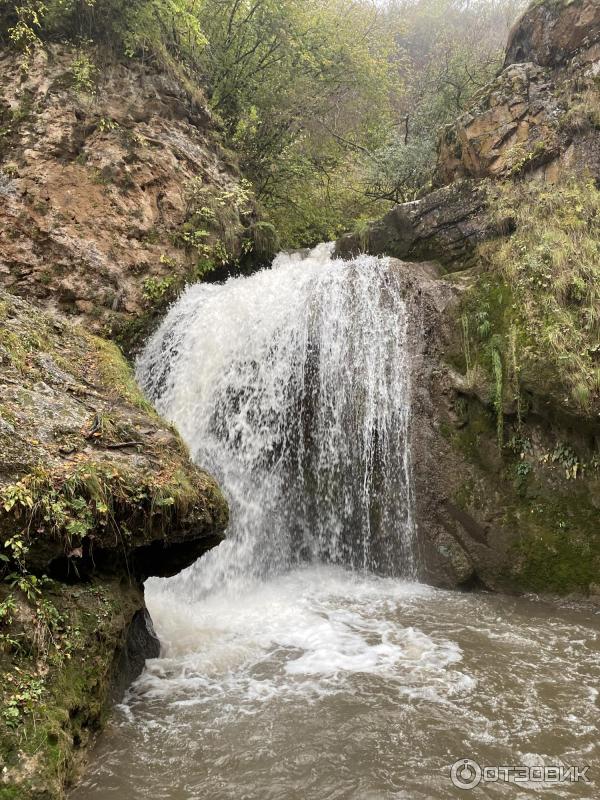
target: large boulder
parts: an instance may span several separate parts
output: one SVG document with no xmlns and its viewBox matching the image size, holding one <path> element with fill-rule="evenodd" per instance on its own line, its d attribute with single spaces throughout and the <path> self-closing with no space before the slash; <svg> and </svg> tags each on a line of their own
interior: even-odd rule
<svg viewBox="0 0 600 800">
<path fill-rule="evenodd" d="M 21 526 L 28 550 L 21 559 L 28 571 L 74 582 L 91 574 L 127 574 L 140 583 L 150 575 L 169 576 L 191 563 L 204 551 L 218 542 L 227 523 L 227 506 L 214 480 L 191 463 L 186 449 L 176 433 L 153 410 L 141 394 L 118 348 L 59 318 L 45 314 L 18 298 L 2 292 L 0 296 L 0 354 L 2 373 L 0 381 L 0 532 L 6 540 Z"/>
<path fill-rule="evenodd" d="M 181 438 L 150 408 L 137 387 L 130 369 L 116 346 L 59 317 L 40 310 L 19 297 L 0 291 L 0 702 L 4 711 L 0 717 L 0 797 L 60 799 L 91 739 L 101 726 L 111 705 L 142 670 L 146 658 L 158 656 L 159 645 L 144 607 L 143 581 L 149 576 L 170 576 L 222 541 L 228 518 L 227 504 L 212 477 L 192 464 Z"/>
<path fill-rule="evenodd" d="M 335 256 L 346 258 L 365 252 L 389 255 L 402 260 L 435 260 L 449 269 L 455 270 L 470 264 L 476 244 L 490 237 L 492 224 L 486 214 L 488 203 L 488 189 L 471 181 L 464 181 L 449 187 L 443 187 L 419 200 L 395 206 L 382 218 L 374 222 L 363 235 L 346 234 L 336 243 Z"/>
<path fill-rule="evenodd" d="M 534 62 L 542 66 L 553 67 L 564 64 L 575 56 L 583 57 L 590 64 L 599 58 L 600 28 L 600 4 L 595 0 L 543 0 L 533 4 L 516 24 L 510 34 L 506 51 L 505 66 L 523 62 Z"/>
</svg>

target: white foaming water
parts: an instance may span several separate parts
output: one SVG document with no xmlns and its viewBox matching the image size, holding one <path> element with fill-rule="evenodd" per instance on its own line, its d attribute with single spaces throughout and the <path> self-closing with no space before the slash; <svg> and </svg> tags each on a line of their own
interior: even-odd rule
<svg viewBox="0 0 600 800">
<path fill-rule="evenodd" d="M 399 692 L 412 691 L 424 668 L 431 690 L 436 677 L 444 683 L 445 691 L 452 691 L 455 678 L 462 683 L 463 676 L 448 673 L 445 667 L 461 660 L 460 649 L 449 641 L 435 641 L 410 625 L 405 627 L 385 618 L 386 609 L 402 602 L 431 597 L 436 591 L 422 585 L 349 573 L 337 567 L 321 566 L 297 569 L 269 580 L 246 584 L 244 593 L 226 588 L 193 604 L 170 590 L 168 581 L 154 581 L 150 599 L 152 615 L 163 646 L 163 657 L 150 663 L 143 684 L 145 688 L 169 698 L 181 688 L 189 692 L 189 679 L 193 676 L 202 684 L 216 681 L 222 691 L 224 678 L 230 689 L 237 682 L 241 700 L 273 693 L 326 692 L 344 690 L 353 675 L 362 673 L 381 676 L 398 682 Z M 268 680 L 262 670 L 258 678 L 252 677 L 255 667 L 266 664 L 278 666 Z"/>
<path fill-rule="evenodd" d="M 180 428 L 196 460 L 216 473 L 230 501 L 232 520 L 229 539 L 176 579 L 148 581 L 147 602 L 162 644 L 161 658 L 150 661 L 100 741 L 94 763 L 72 800 L 314 800 L 445 800 L 459 796 L 450 783 L 450 764 L 467 756 L 484 765 L 552 764 L 600 766 L 597 687 L 600 683 L 600 639 L 597 615 L 510 598 L 440 591 L 411 581 L 416 571 L 415 536 L 411 513 L 409 430 L 410 390 L 406 308 L 390 264 L 366 257 L 349 263 L 331 261 L 326 245 L 306 257 L 280 256 L 273 269 L 219 286 L 192 286 L 172 310 L 139 362 L 139 377 L 159 409 Z M 497 782 L 476 790 L 495 800 L 531 797 L 592 800 L 598 788 L 590 785 L 519 785 Z M 399 577 L 370 575 L 367 567 Z"/>
<path fill-rule="evenodd" d="M 154 582 L 148 600 L 163 646 L 162 657 L 151 661 L 101 739 L 91 768 L 72 800 L 148 800 L 424 800 L 447 800 L 459 796 L 450 783 L 450 765 L 467 756 L 483 765 L 530 764 L 591 765 L 592 777 L 597 778 L 600 756 L 596 686 L 600 684 L 600 636 L 593 614 L 546 606 L 523 599 L 445 592 L 413 583 L 322 565 L 296 568 L 265 581 L 255 578 L 239 593 L 236 583 L 194 602 L 169 589 L 169 581 Z M 500 800 L 596 798 L 597 785 L 519 785 L 488 783 L 479 795 Z"/>
<path fill-rule="evenodd" d="M 407 314 L 398 279 L 388 260 L 364 256 L 350 262 L 331 259 L 331 245 L 320 245 L 307 256 L 279 255 L 271 269 L 218 285 L 200 284 L 190 287 L 171 310 L 138 362 L 138 379 L 161 413 L 176 424 L 189 446 L 194 460 L 216 474 L 230 502 L 232 520 L 226 543 L 202 559 L 174 584 L 189 598 L 205 596 L 224 584 L 282 572 L 297 562 L 337 563 L 409 577 L 416 576 L 415 541 L 411 499 L 409 433 L 410 407 L 410 374 L 407 347 Z"/>
</svg>

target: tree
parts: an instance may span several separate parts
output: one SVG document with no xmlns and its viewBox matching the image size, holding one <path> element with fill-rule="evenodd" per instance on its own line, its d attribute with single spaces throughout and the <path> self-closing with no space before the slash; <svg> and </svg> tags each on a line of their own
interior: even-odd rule
<svg viewBox="0 0 600 800">
<path fill-rule="evenodd" d="M 395 61 L 398 82 L 403 88 L 392 100 L 395 122 L 385 145 L 374 156 L 367 178 L 367 192 L 373 196 L 399 202 L 412 199 L 429 182 L 435 163 L 435 152 L 440 128 L 464 111 L 474 94 L 494 77 L 501 65 L 509 28 L 525 4 L 524 0 L 390 0 L 386 10 L 389 25 L 396 31 Z"/>
</svg>

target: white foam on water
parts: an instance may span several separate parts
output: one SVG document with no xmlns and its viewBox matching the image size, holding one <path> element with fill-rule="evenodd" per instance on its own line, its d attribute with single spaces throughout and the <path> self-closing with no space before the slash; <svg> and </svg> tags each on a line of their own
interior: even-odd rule
<svg viewBox="0 0 600 800">
<path fill-rule="evenodd" d="M 401 603 L 431 597 L 435 590 L 423 585 L 357 574 L 337 567 L 316 566 L 300 569 L 246 586 L 243 594 L 229 587 L 192 604 L 170 590 L 168 581 L 153 580 L 147 584 L 147 602 L 163 647 L 162 658 L 148 662 L 147 671 L 137 685 L 137 691 L 178 697 L 180 692 L 207 691 L 212 685 L 236 692 L 247 701 L 290 693 L 320 694 L 345 690 L 352 675 L 379 676 L 399 683 L 399 693 L 420 693 L 426 680 L 428 690 L 443 693 L 470 689 L 470 678 L 448 667 L 461 662 L 460 647 L 445 638 L 434 640 L 413 625 L 402 624 Z"/>
</svg>

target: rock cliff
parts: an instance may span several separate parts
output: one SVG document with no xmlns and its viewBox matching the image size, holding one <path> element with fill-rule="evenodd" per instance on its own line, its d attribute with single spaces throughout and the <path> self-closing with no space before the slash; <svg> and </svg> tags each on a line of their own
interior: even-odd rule
<svg viewBox="0 0 600 800">
<path fill-rule="evenodd" d="M 36 49 L 26 72 L 14 52 L 0 54 L 0 469 L 0 798 L 59 798 L 74 777 L 87 745 L 100 728 L 111 705 L 160 648 L 144 606 L 143 581 L 149 576 L 172 576 L 222 540 L 229 512 L 215 480 L 193 465 L 177 433 L 156 415 L 137 388 L 131 370 L 113 339 L 132 349 L 183 284 L 215 269 L 244 267 L 244 259 L 261 259 L 273 242 L 258 220 L 255 203 L 199 94 L 192 96 L 166 75 L 139 63 L 102 62 L 102 53 L 56 44 Z"/>
<path fill-rule="evenodd" d="M 0 281 L 7 289 L 80 320 L 97 333 L 120 339 L 126 346 L 135 345 L 164 305 L 173 299 L 186 281 L 194 281 L 211 270 L 269 256 L 273 232 L 259 223 L 253 198 L 237 169 L 234 154 L 225 149 L 200 92 L 193 98 L 169 77 L 139 63 L 104 62 L 101 50 L 92 59 L 74 47 L 53 45 L 37 49 L 25 74 L 13 52 L 0 55 L 0 68 L 3 78 L 0 88 Z"/>
<path fill-rule="evenodd" d="M 436 181 L 438 185 L 445 185 L 459 178 L 514 178 L 520 175 L 542 174 L 547 181 L 556 181 L 561 168 L 585 169 L 600 180 L 600 156 L 596 131 L 600 122 L 600 96 L 597 79 L 600 75 L 600 8 L 595 1 L 569 3 L 559 1 L 535 4 L 516 25 L 510 36 L 504 68 L 495 81 L 479 93 L 472 108 L 441 134 Z"/>
<path fill-rule="evenodd" d="M 510 34 L 504 69 L 475 99 L 471 108 L 441 133 L 434 190 L 419 200 L 396 207 L 360 237 L 349 235 L 337 242 L 338 254 L 363 250 L 405 259 L 400 268 L 414 275 L 415 313 L 421 316 L 423 343 L 415 344 L 414 455 L 418 523 L 428 579 L 446 585 L 483 586 L 503 590 L 598 594 L 600 590 L 600 375 L 597 358 L 600 342 L 598 326 L 600 165 L 600 5 L 594 0 L 543 0 L 532 5 Z M 420 278 L 422 259 L 438 262 L 438 280 Z"/>
</svg>

